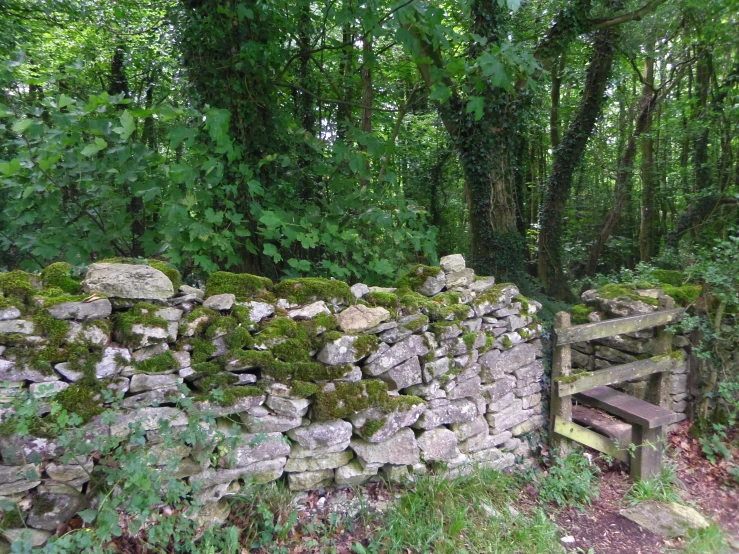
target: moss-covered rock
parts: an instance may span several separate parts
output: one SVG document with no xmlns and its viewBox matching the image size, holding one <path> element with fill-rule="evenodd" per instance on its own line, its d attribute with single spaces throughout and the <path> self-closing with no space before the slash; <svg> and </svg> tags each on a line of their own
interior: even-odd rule
<svg viewBox="0 0 739 554">
<path fill-rule="evenodd" d="M 85 379 L 59 392 L 55 395 L 53 400 L 69 413 L 75 413 L 80 417 L 83 423 L 87 422 L 95 416 L 103 413 L 103 406 L 100 394 L 100 383 L 89 379 Z"/>
<path fill-rule="evenodd" d="M 32 275 L 19 270 L 15 270 L 7 273 L 0 273 L 0 293 L 7 297 L 13 297 L 22 300 L 26 300 L 35 294 L 37 290 L 32 283 Z"/>
<path fill-rule="evenodd" d="M 248 274 L 238 274 L 220 271 L 211 274 L 206 285 L 206 297 L 224 293 L 235 294 L 237 301 L 243 301 L 262 297 L 273 288 L 273 284 L 271 280 L 265 277 Z"/>
<path fill-rule="evenodd" d="M 640 295 L 638 293 L 635 285 L 619 284 L 610 283 L 605 285 L 598 290 L 598 297 L 606 299 L 622 299 L 634 301 L 640 301 L 651 306 L 658 306 L 658 299 Z"/>
<path fill-rule="evenodd" d="M 568 310 L 571 315 L 571 323 L 576 325 L 590 323 L 589 314 L 595 311 L 595 308 L 588 306 L 584 304 L 578 304 L 573 306 Z"/>
<path fill-rule="evenodd" d="M 172 283 L 174 290 L 177 291 L 182 284 L 181 275 L 175 266 L 165 261 L 153 259 L 122 257 L 115 257 L 102 260 L 100 263 L 120 264 L 143 265 L 147 265 L 165 274 Z"/>
<path fill-rule="evenodd" d="M 71 277 L 71 264 L 64 262 L 58 262 L 50 265 L 43 269 L 41 275 L 44 287 L 48 288 L 52 287 L 57 288 L 70 295 L 77 295 L 82 292 L 82 288 L 79 282 Z"/>
<path fill-rule="evenodd" d="M 147 359 L 136 364 L 136 367 L 139 371 L 147 373 L 163 373 L 177 369 L 180 366 L 170 350 L 167 351 Z"/>
<path fill-rule="evenodd" d="M 407 271 L 397 282 L 395 286 L 399 289 L 409 289 L 415 292 L 420 292 L 420 290 L 429 278 L 436 278 L 441 272 L 441 268 L 420 264 L 409 267 Z"/>
<path fill-rule="evenodd" d="M 139 302 L 131 309 L 125 312 L 119 313 L 116 317 L 116 330 L 119 342 L 123 345 L 135 349 L 145 346 L 146 335 L 138 332 L 134 332 L 134 326 L 140 326 L 144 329 L 161 329 L 167 332 L 169 323 L 168 321 L 155 315 L 158 307 L 149 303 Z"/>
<path fill-rule="evenodd" d="M 348 284 L 341 281 L 318 278 L 300 278 L 298 279 L 288 279 L 281 282 L 275 287 L 275 294 L 281 298 L 285 298 L 289 301 L 294 303 L 303 304 L 310 302 L 322 300 L 329 303 L 346 304 L 354 304 L 355 298 Z"/>
<path fill-rule="evenodd" d="M 270 350 L 275 357 L 285 362 L 311 362 L 311 345 L 306 339 L 291 338 L 270 347 Z"/>
<path fill-rule="evenodd" d="M 692 285 L 690 284 L 682 285 L 678 287 L 667 284 L 662 286 L 663 292 L 674 299 L 676 303 L 682 306 L 686 306 L 696 301 L 702 292 L 702 285 Z"/>
<path fill-rule="evenodd" d="M 219 313 L 211 309 L 200 306 L 194 309 L 180 321 L 180 331 L 183 336 L 187 337 L 198 336 L 203 333 L 210 323 L 221 317 Z"/>
</svg>

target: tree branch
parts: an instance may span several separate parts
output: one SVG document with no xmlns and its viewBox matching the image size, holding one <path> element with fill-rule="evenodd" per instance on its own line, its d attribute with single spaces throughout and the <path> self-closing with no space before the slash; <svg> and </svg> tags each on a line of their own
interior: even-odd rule
<svg viewBox="0 0 739 554">
<path fill-rule="evenodd" d="M 636 10 L 619 16 L 608 18 L 604 18 L 589 20 L 591 30 L 596 30 L 619 25 L 627 22 L 640 20 L 646 15 L 654 11 L 659 6 L 668 0 L 653 0 Z"/>
<path fill-rule="evenodd" d="M 378 108 L 336 99 L 324 98 L 304 88 L 294 84 L 279 82 L 273 82 L 276 87 L 288 88 L 299 91 L 312 97 L 319 102 L 346 105 L 357 108 L 372 110 L 377 111 L 394 113 L 398 111 L 397 109 Z"/>
</svg>

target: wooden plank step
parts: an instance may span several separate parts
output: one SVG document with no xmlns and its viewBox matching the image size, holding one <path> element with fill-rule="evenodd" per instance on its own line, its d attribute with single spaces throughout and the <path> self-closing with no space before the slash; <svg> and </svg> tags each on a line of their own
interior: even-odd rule
<svg viewBox="0 0 739 554">
<path fill-rule="evenodd" d="M 575 395 L 576 399 L 583 404 L 602 409 L 627 421 L 651 429 L 674 423 L 682 420 L 684 416 L 667 409 L 636 398 L 632 396 L 619 392 L 607 386 L 602 386 Z"/>
<path fill-rule="evenodd" d="M 555 415 L 553 430 L 554 434 L 567 438 L 596 450 L 607 454 L 626 463 L 630 461 L 628 450 L 615 445 L 613 440 L 594 431 L 581 426 L 576 423 L 564 419 Z"/>
<path fill-rule="evenodd" d="M 580 405 L 575 405 L 572 409 L 572 415 L 573 421 L 604 435 L 614 440 L 622 448 L 627 448 L 632 441 L 632 425 L 600 410 Z"/>
<path fill-rule="evenodd" d="M 588 341 L 620 334 L 630 333 L 653 327 L 666 325 L 681 319 L 684 312 L 684 308 L 665 310 L 644 314 L 579 325 L 560 329 L 553 329 L 556 336 L 556 345 L 560 346 L 584 341 Z"/>
<path fill-rule="evenodd" d="M 614 384 L 641 378 L 657 373 L 669 371 L 679 362 L 670 356 L 658 356 L 651 358 L 637 361 L 590 372 L 577 374 L 555 381 L 556 391 L 559 396 L 566 396 L 590 390 L 596 387 Z"/>
</svg>

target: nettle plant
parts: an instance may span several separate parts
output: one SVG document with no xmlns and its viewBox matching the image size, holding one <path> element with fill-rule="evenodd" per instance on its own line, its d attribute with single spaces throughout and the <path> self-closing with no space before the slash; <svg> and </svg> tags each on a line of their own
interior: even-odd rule
<svg viewBox="0 0 739 554">
<path fill-rule="evenodd" d="M 193 410 L 191 399 L 183 398 L 178 407 L 189 414 L 187 428 L 172 428 L 166 420 L 159 421 L 157 448 L 152 448 L 140 423 L 130 424 L 127 436 L 113 436 L 86 425 L 79 416 L 64 409 L 51 398 L 45 400 L 51 411 L 43 417 L 43 432 L 46 437 L 53 437 L 65 453 L 55 461 L 65 464 L 83 465 L 86 460 L 95 460 L 79 513 L 83 523 L 60 536 L 53 536 L 42 549 L 33 549 L 23 537 L 11 545 L 15 554 L 38 552 L 50 554 L 93 554 L 113 552 L 116 539 L 136 540 L 149 552 L 196 553 L 240 553 L 240 532 L 235 526 L 204 525 L 200 517 L 204 505 L 199 494 L 202 490 L 198 483 L 190 485 L 176 475 L 182 458 L 176 453 L 186 447 L 195 461 L 202 469 L 216 464 L 218 457 L 228 455 L 239 443 L 237 428 L 226 428 L 206 413 Z M 4 433 L 16 433 L 24 437 L 39 431 L 39 402 L 28 394 L 15 399 L 12 417 L 6 417 Z M 96 422 L 103 427 L 115 423 L 121 413 L 116 407 L 123 398 L 106 389 L 103 397 L 109 405 Z M 11 502 L 7 502 L 0 507 L 6 514 L 19 508 Z"/>
</svg>

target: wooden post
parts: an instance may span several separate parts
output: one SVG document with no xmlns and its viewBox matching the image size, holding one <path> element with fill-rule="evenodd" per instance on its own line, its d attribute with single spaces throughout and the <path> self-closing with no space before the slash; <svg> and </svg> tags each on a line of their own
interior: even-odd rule
<svg viewBox="0 0 739 554">
<path fill-rule="evenodd" d="M 664 434 L 663 427 L 658 427 L 650 429 L 645 426 L 634 425 L 632 429 L 632 442 L 636 446 L 636 450 L 631 459 L 630 468 L 630 475 L 636 481 L 652 478 L 660 473 L 662 453 L 664 446 Z"/>
<path fill-rule="evenodd" d="M 671 383 L 671 371 L 666 371 L 652 375 L 649 379 L 646 393 L 645 400 L 653 404 L 669 409 L 671 408 L 671 399 L 670 395 Z M 655 329 L 656 333 L 655 343 L 652 356 L 657 356 L 670 353 L 672 350 L 672 334 L 667 332 L 664 326 L 660 326 Z M 659 305 L 660 310 L 665 310 L 674 308 L 674 299 L 665 296 L 660 298 Z"/>
<path fill-rule="evenodd" d="M 561 377 L 565 377 L 571 375 L 571 350 L 569 344 L 559 345 L 557 341 L 557 334 L 559 330 L 565 329 L 571 326 L 570 314 L 566 312 L 559 312 L 555 315 L 554 324 L 554 343 L 552 361 L 552 370 L 551 377 L 552 383 L 550 405 L 550 444 L 553 450 L 557 450 L 560 457 L 565 457 L 571 451 L 571 441 L 554 432 L 555 417 L 568 422 L 572 422 L 572 400 L 570 395 L 560 397 L 557 392 L 556 380 Z"/>
</svg>

